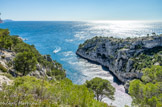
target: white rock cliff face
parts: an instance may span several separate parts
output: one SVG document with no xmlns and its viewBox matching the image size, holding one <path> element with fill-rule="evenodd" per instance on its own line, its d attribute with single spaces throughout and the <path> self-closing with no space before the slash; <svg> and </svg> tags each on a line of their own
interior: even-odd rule
<svg viewBox="0 0 162 107">
<path fill-rule="evenodd" d="M 12 80 L 11 80 L 5 76 L 0 75 L 0 92 L 2 89 L 3 84 L 10 85 L 12 82 Z"/>
<path fill-rule="evenodd" d="M 135 78 L 141 78 L 142 74 L 134 69 L 133 66 L 134 63 L 132 59 L 135 56 L 145 51 L 146 50 L 151 49 L 157 47 L 162 47 L 162 35 L 158 36 L 145 37 L 137 38 L 132 38 L 122 39 L 112 38 L 100 37 L 96 37 L 86 41 L 85 43 L 80 45 L 76 53 L 78 55 L 84 58 L 98 63 L 109 68 L 109 69 L 121 82 L 125 83 L 129 80 L 131 80 Z"/>
</svg>

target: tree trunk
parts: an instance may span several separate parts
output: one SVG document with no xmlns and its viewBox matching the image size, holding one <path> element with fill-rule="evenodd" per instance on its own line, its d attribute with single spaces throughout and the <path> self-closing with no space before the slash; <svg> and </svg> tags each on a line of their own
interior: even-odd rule
<svg viewBox="0 0 162 107">
<path fill-rule="evenodd" d="M 25 72 L 25 68 L 24 66 L 23 76 L 24 76 L 26 71 Z"/>
<path fill-rule="evenodd" d="M 99 100 L 99 95 L 98 94 L 96 95 L 98 102 Z"/>
</svg>

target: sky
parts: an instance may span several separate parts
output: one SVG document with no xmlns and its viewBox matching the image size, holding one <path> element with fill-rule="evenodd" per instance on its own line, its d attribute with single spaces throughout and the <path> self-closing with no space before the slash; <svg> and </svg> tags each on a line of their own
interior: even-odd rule
<svg viewBox="0 0 162 107">
<path fill-rule="evenodd" d="M 162 0 L 0 0 L 0 8 L 1 18 L 4 19 L 10 19 L 20 21 L 82 21 L 111 20 L 158 20 L 162 21 Z"/>
</svg>

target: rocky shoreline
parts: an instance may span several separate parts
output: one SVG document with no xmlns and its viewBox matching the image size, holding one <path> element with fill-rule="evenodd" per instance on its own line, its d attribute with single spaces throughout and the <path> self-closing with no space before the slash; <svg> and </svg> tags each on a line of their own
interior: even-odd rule
<svg viewBox="0 0 162 107">
<path fill-rule="evenodd" d="M 162 35 L 158 35 L 154 34 L 155 35 L 145 37 L 133 38 L 129 38 L 123 39 L 119 38 L 107 37 L 95 37 L 86 41 L 82 44 L 81 43 L 76 53 L 79 56 L 88 60 L 99 63 L 100 64 L 103 66 L 107 67 L 121 82 L 125 84 L 126 87 L 129 87 L 128 82 L 133 79 L 138 78 L 140 79 L 143 74 L 138 70 L 134 67 L 135 60 L 133 60 L 139 57 L 136 57 L 140 54 L 144 53 L 145 51 L 152 50 L 156 50 L 153 48 L 162 48 Z"/>
</svg>

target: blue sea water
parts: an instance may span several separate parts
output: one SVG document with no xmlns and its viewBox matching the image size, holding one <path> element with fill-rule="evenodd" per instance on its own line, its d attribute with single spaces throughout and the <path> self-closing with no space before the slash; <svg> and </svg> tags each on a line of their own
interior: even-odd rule
<svg viewBox="0 0 162 107">
<path fill-rule="evenodd" d="M 95 77 L 100 77 L 109 80 L 116 89 L 115 96 L 115 100 L 113 101 L 106 98 L 103 100 L 109 104 L 113 103 L 112 104 L 118 107 L 124 107 L 124 105 L 130 105 L 132 100 L 131 97 L 127 94 L 125 92 L 123 85 L 119 83 L 115 77 L 113 77 L 111 73 L 107 70 L 99 65 L 89 62 L 87 60 L 77 57 L 75 53 L 77 49 L 79 44 L 82 43 L 86 40 L 91 38 L 95 36 L 111 36 L 119 38 L 134 37 L 144 36 L 153 32 L 154 32 L 158 34 L 162 33 L 162 22 L 153 22 L 131 21 L 105 21 L 89 22 L 55 21 L 14 21 L 12 22 L 8 22 L 0 24 L 0 28 L 8 28 L 10 31 L 11 35 L 18 35 L 24 39 L 26 43 L 30 44 L 34 44 L 41 54 L 50 54 L 54 60 L 56 60 L 63 65 L 63 66 L 66 71 L 67 77 L 73 81 L 73 83 L 78 84 L 82 84 L 87 80 L 89 80 Z"/>
</svg>

